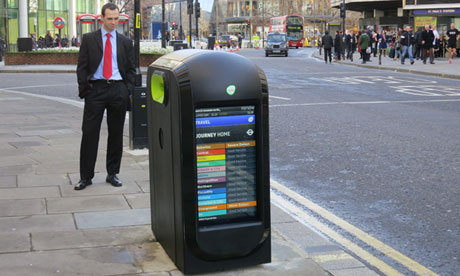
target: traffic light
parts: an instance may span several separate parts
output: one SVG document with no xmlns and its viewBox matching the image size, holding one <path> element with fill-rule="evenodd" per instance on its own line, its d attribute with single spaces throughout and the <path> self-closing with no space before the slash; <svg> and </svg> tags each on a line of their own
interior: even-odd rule
<svg viewBox="0 0 460 276">
<path fill-rule="evenodd" d="M 247 20 L 247 27 L 249 30 L 250 26 L 250 20 Z"/>
<path fill-rule="evenodd" d="M 200 17 L 200 4 L 197 0 L 195 3 L 195 14 L 197 18 Z"/>
<path fill-rule="evenodd" d="M 340 6 L 340 18 L 345 18 L 346 16 L 346 8 L 344 3 L 341 3 Z"/>
<path fill-rule="evenodd" d="M 171 30 L 172 28 L 172 30 L 176 30 L 177 28 L 177 26 L 175 22 L 172 22 Z"/>
<path fill-rule="evenodd" d="M 192 13 L 193 15 L 193 0 L 187 0 L 187 14 L 191 15 Z"/>
</svg>

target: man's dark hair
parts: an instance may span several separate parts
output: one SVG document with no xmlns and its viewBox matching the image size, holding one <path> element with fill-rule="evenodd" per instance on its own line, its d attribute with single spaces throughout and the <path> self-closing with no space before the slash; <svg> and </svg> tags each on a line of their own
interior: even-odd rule
<svg viewBox="0 0 460 276">
<path fill-rule="evenodd" d="M 112 11 L 114 10 L 118 10 L 119 12 L 119 9 L 117 5 L 113 3 L 109 2 L 105 4 L 104 4 L 101 10 L 101 13 L 104 18 L 105 14 L 105 10 L 108 9 L 112 10 Z"/>
<path fill-rule="evenodd" d="M 325 31 L 325 34 L 328 35 L 330 33 L 327 31 Z"/>
</svg>

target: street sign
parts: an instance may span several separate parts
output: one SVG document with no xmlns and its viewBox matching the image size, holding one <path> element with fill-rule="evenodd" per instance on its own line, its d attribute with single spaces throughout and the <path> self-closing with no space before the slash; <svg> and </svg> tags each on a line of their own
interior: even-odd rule
<svg viewBox="0 0 460 276">
<path fill-rule="evenodd" d="M 53 22 L 53 24 L 57 29 L 61 29 L 65 24 L 65 20 L 60 17 L 56 17 Z"/>
</svg>

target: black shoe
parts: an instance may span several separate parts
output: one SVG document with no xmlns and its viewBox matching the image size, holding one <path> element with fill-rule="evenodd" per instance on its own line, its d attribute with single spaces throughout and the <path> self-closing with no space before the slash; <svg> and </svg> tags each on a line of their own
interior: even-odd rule
<svg viewBox="0 0 460 276">
<path fill-rule="evenodd" d="M 120 187 L 122 186 L 122 182 L 115 174 L 113 175 L 108 175 L 106 179 L 106 182 L 111 184 L 112 186 L 116 187 Z"/>
<path fill-rule="evenodd" d="M 88 186 L 92 184 L 92 181 L 90 180 L 81 180 L 75 185 L 74 189 L 77 190 L 82 190 L 86 188 Z"/>
<path fill-rule="evenodd" d="M 414 61 L 411 61 L 411 65 L 415 64 L 414 63 Z"/>
<path fill-rule="evenodd" d="M 404 62 L 401 62 L 402 65 L 404 65 Z"/>
<path fill-rule="evenodd" d="M 430 62 L 430 64 L 436 64 L 434 62 Z"/>
</svg>

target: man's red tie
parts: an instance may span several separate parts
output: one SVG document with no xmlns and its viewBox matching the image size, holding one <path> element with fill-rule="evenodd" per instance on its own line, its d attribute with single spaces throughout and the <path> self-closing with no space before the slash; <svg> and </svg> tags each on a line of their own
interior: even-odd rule
<svg viewBox="0 0 460 276">
<path fill-rule="evenodd" d="M 108 81 L 112 75 L 112 46 L 110 40 L 111 34 L 109 33 L 107 33 L 107 38 L 105 46 L 104 55 L 103 74 L 104 78 L 105 77 Z"/>
</svg>

